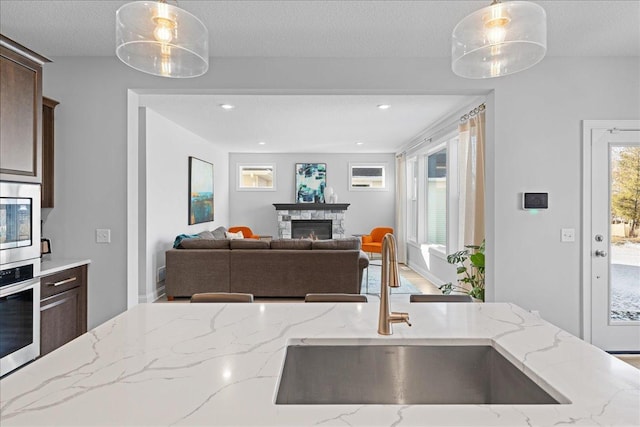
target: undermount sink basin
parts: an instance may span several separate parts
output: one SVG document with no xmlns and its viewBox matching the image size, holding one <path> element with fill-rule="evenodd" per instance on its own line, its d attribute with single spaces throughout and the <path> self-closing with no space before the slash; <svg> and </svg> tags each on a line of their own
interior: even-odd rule
<svg viewBox="0 0 640 427">
<path fill-rule="evenodd" d="M 276 398 L 276 404 L 558 404 L 558 402 L 506 359 L 490 345 L 344 345 L 302 345 L 288 345 Z"/>
</svg>

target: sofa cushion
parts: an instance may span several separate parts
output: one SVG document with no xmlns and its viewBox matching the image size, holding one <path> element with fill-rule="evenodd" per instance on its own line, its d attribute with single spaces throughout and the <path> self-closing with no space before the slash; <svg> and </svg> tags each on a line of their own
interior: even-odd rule
<svg viewBox="0 0 640 427">
<path fill-rule="evenodd" d="M 213 230 L 212 229 L 213 238 L 216 239 L 226 239 L 226 237 L 225 233 L 227 230 L 224 226 L 220 226 Z"/>
<path fill-rule="evenodd" d="M 312 247 L 312 241 L 307 239 L 276 239 L 272 240 L 270 245 L 271 249 L 276 249 L 285 250 L 283 249 L 292 250 L 310 250 Z"/>
<path fill-rule="evenodd" d="M 269 249 L 270 247 L 268 241 L 251 239 L 235 239 L 230 241 L 230 247 L 233 251 L 233 249 Z"/>
<path fill-rule="evenodd" d="M 229 240 L 204 239 L 200 238 L 183 239 L 177 248 L 184 249 L 229 249 L 230 247 Z"/>
<path fill-rule="evenodd" d="M 214 239 L 214 236 L 211 231 L 203 231 L 197 234 L 202 239 Z"/>
<path fill-rule="evenodd" d="M 311 246 L 313 250 L 360 250 L 360 239 L 356 237 L 351 237 L 349 238 L 336 239 L 326 240 L 318 240 L 312 241 Z"/>
</svg>

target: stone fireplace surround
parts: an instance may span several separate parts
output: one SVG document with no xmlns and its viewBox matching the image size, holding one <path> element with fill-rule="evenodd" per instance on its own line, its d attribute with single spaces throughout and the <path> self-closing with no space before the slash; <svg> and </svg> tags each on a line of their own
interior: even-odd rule
<svg viewBox="0 0 640 427">
<path fill-rule="evenodd" d="M 326 203 L 273 203 L 277 213 L 278 231 L 278 238 L 285 239 L 291 239 L 291 220 L 332 220 L 332 238 L 345 238 L 345 218 L 347 209 L 350 204 L 346 203 L 338 203 L 334 204 Z"/>
</svg>

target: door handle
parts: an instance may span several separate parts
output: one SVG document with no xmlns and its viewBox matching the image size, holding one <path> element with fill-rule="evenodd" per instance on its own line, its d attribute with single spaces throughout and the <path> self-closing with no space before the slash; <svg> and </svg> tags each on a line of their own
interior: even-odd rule
<svg viewBox="0 0 640 427">
<path fill-rule="evenodd" d="M 606 257 L 608 255 L 606 251 L 602 250 L 596 250 L 595 252 L 595 256 L 598 257 Z"/>
</svg>

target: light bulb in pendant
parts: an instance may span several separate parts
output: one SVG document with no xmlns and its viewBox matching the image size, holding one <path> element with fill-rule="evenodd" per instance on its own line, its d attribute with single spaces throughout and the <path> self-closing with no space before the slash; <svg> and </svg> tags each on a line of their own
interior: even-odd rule
<svg viewBox="0 0 640 427">
<path fill-rule="evenodd" d="M 503 5 L 499 3 L 495 3 L 491 7 L 489 15 L 483 17 L 486 38 L 489 44 L 492 45 L 503 43 L 506 37 L 508 24 L 510 23 L 511 19 L 504 9 Z"/>
<path fill-rule="evenodd" d="M 159 2 L 157 5 L 157 10 L 153 20 L 155 22 L 156 26 L 153 32 L 154 38 L 161 43 L 170 43 L 173 39 L 176 26 L 176 22 L 173 16 L 172 16 L 166 3 Z"/>
</svg>

